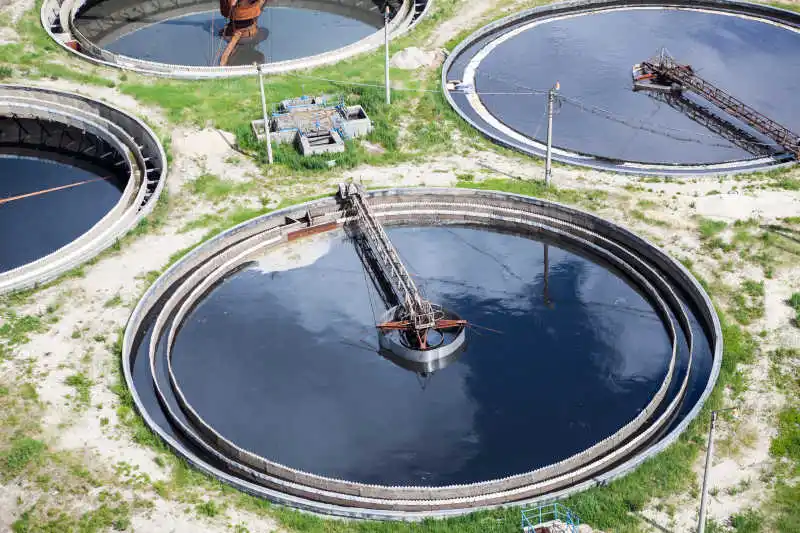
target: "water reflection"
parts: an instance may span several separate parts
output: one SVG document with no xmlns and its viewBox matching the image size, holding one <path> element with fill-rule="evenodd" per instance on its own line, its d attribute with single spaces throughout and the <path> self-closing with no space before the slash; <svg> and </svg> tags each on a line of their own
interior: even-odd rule
<svg viewBox="0 0 800 533">
<path fill-rule="evenodd" d="M 265 7 L 258 21 L 260 31 L 257 37 L 242 40 L 229 60 L 231 66 L 281 61 L 314 55 L 339 48 L 355 42 L 375 32 L 378 26 L 335 13 L 290 7 Z M 207 11 L 159 21 L 141 27 L 131 26 L 134 31 L 113 33 L 100 40 L 98 44 L 109 51 L 144 60 L 192 66 L 218 65 L 219 57 L 228 42 L 219 35 L 226 22 L 217 11 Z M 90 25 L 93 15 L 91 10 L 79 18 L 79 24 Z"/>
<path fill-rule="evenodd" d="M 679 62 L 692 64 L 700 75 L 791 129 L 800 130 L 800 106 L 796 105 L 796 93 L 800 80 L 800 34 L 768 23 L 726 15 L 683 10 L 619 10 L 552 21 L 535 27 L 499 45 L 481 64 L 477 73 L 476 86 L 480 92 L 524 92 L 525 88 L 543 89 L 559 80 L 564 94 L 628 120 L 625 124 L 574 106 L 564 106 L 554 126 L 554 145 L 575 151 L 610 158 L 656 163 L 708 163 L 754 157 L 749 152 L 694 122 L 682 112 L 643 94 L 631 92 L 631 66 L 648 58 L 664 46 Z M 544 124 L 545 95 L 485 95 L 480 98 L 489 110 L 509 127 L 543 142 L 546 132 Z M 658 132 L 639 129 L 637 124 L 644 125 Z"/>
<path fill-rule="evenodd" d="M 503 333 L 471 330 L 467 351 L 449 365 L 431 375 L 423 388 L 415 375 L 378 356 L 374 325 L 379 301 L 351 243 L 341 231 L 328 235 L 327 253 L 319 255 L 320 245 L 312 243 L 312 260 L 304 261 L 303 240 L 293 245 L 301 267 L 265 272 L 269 256 L 258 267 L 240 271 L 216 287 L 188 318 L 177 339 L 174 355 L 176 373 L 188 398 L 209 422 L 242 447 L 289 465 L 326 475 L 370 483 L 439 485 L 470 482 L 504 476 L 553 462 L 587 447 L 625 424 L 646 404 L 666 370 L 669 347 L 666 333 L 643 298 L 620 277 L 586 258 L 553 245 L 547 246 L 548 277 L 545 291 L 544 245 L 525 238 L 465 228 L 392 228 L 388 231 L 406 265 L 430 298 L 477 324 Z"/>
</svg>

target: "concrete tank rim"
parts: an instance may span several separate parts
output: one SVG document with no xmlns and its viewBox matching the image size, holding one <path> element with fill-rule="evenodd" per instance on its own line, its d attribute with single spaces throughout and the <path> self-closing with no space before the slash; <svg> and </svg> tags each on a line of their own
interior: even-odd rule
<svg viewBox="0 0 800 533">
<path fill-rule="evenodd" d="M 193 67 L 141 60 L 118 54 L 113 54 L 98 47 L 116 59 L 121 59 L 123 63 L 118 63 L 77 50 L 67 45 L 66 41 L 59 39 L 52 30 L 48 13 L 53 12 L 60 17 L 53 4 L 59 5 L 57 0 L 44 0 L 40 10 L 40 24 L 52 40 L 65 51 L 93 64 L 137 73 L 143 75 L 175 79 L 189 79 L 193 80 L 231 78 L 257 75 L 256 68 L 248 65 L 233 67 Z M 264 73 L 277 75 L 335 64 L 344 60 L 373 52 L 380 47 L 383 41 L 375 39 L 383 32 L 382 28 L 375 32 L 349 45 L 311 56 L 261 65 Z M 400 37 L 415 28 L 420 21 L 429 14 L 430 1 L 419 17 L 413 20 L 414 9 L 413 0 L 403 0 L 400 17 L 396 17 L 390 21 L 390 31 L 393 38 Z M 61 21 L 62 27 L 70 28 L 74 9 L 70 8 L 69 20 L 66 26 Z M 66 33 L 75 39 L 67 29 Z M 344 55 L 336 56 L 343 51 Z"/>
<path fill-rule="evenodd" d="M 243 228 L 256 225 L 271 217 L 281 217 L 301 209 L 323 205 L 331 205 L 333 198 L 327 197 L 313 201 L 285 208 L 244 222 L 216 236 L 191 252 L 178 262 L 167 269 L 146 292 L 135 308 L 126 327 L 123 343 L 123 373 L 137 409 L 151 428 L 165 440 L 169 446 L 188 459 L 197 467 L 250 493 L 256 492 L 271 499 L 297 507 L 332 514 L 361 518 L 394 519 L 417 519 L 432 516 L 449 516 L 475 511 L 475 508 L 412 512 L 394 512 L 359 509 L 315 502 L 262 487 L 220 471 L 213 471 L 203 460 L 191 453 L 157 426 L 144 408 L 132 382 L 131 363 L 131 350 L 148 300 L 180 267 L 182 263 L 192 257 L 196 258 L 206 246 L 219 242 Z M 710 314 L 706 319 L 714 336 L 712 369 L 706 386 L 697 402 L 681 423 L 666 436 L 643 452 L 627 459 L 622 465 L 599 476 L 592 480 L 527 501 L 514 502 L 513 506 L 538 501 L 549 501 L 609 481 L 626 473 L 674 442 L 686 427 L 698 414 L 715 384 L 721 363 L 722 340 L 719 320 L 708 296 L 702 287 L 685 267 L 645 239 L 599 217 L 589 215 L 591 219 L 597 219 L 638 239 L 671 262 L 671 266 L 683 273 Z M 373 196 L 402 194 L 421 195 L 425 194 L 454 195 L 471 194 L 479 196 L 486 194 L 503 196 L 527 202 L 537 202 L 547 205 L 566 207 L 561 204 L 509 193 L 466 189 L 392 189 L 369 192 Z M 577 213 L 586 213 L 569 206 L 567 210 Z M 487 507 L 497 507 L 513 504 L 500 504 Z"/>
<path fill-rule="evenodd" d="M 565 0 L 523 10 L 493 21 L 470 34 L 449 53 L 442 67 L 440 83 L 443 96 L 454 111 L 473 128 L 494 143 L 534 158 L 544 158 L 543 152 L 528 147 L 522 148 L 498 137 L 491 129 L 473 119 L 456 103 L 447 87 L 448 74 L 456 59 L 468 48 L 481 39 L 493 33 L 530 19 L 546 19 L 566 13 L 589 14 L 597 10 L 630 9 L 649 6 L 654 7 L 675 7 L 698 10 L 702 9 L 726 13 L 740 13 L 765 21 L 763 13 L 771 14 L 788 24 L 800 28 L 800 13 L 767 4 L 758 4 L 742 0 L 705 0 L 701 5 L 691 0 Z M 606 162 L 603 158 L 589 154 L 570 152 L 569 156 L 553 155 L 553 159 L 564 164 L 612 173 L 679 178 L 684 177 L 709 177 L 744 174 L 762 171 L 790 168 L 798 164 L 796 160 L 758 164 L 750 164 L 745 160 L 710 165 L 662 164 L 634 164 L 630 162 Z"/>
<path fill-rule="evenodd" d="M 30 84 L 0 83 L 0 93 L 8 91 L 23 99 L 45 94 L 53 96 L 53 101 L 37 97 L 37 105 L 46 108 L 49 104 L 65 109 L 70 107 L 71 102 L 79 102 L 91 109 L 75 108 L 77 115 L 91 117 L 101 123 L 108 122 L 130 137 L 135 143 L 137 136 L 148 141 L 150 145 L 156 149 L 156 162 L 160 171 L 157 177 L 156 187 L 145 200 L 143 205 L 132 204 L 114 220 L 108 223 L 113 224 L 123 221 L 121 227 L 116 227 L 107 235 L 102 235 L 86 244 L 87 251 L 81 253 L 78 257 L 65 259 L 62 264 L 58 263 L 69 245 L 89 233 L 88 232 L 48 255 L 6 272 L 13 272 L 37 264 L 42 265 L 37 272 L 42 272 L 33 276 L 21 271 L 18 276 L 4 281 L 0 293 L 12 292 L 37 286 L 50 281 L 93 258 L 132 229 L 153 210 L 163 190 L 167 175 L 167 158 L 162 143 L 150 127 L 137 117 L 115 105 L 73 92 Z M 141 166 L 141 150 L 135 158 L 139 164 L 142 177 L 136 199 L 142 198 L 146 195 L 148 182 L 146 167 Z M 129 127 L 120 124 L 108 116 L 115 114 L 130 122 L 136 131 L 130 131 Z M 118 209 L 124 197 L 111 209 Z M 105 116 L 100 110 L 109 114 Z M 55 265 L 47 266 L 55 261 Z M 124 221 L 125 216 L 130 220 Z"/>
</svg>

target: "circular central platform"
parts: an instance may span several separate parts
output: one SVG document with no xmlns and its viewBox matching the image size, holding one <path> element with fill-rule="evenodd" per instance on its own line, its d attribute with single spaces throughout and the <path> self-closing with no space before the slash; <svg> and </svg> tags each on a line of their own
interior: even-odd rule
<svg viewBox="0 0 800 533">
<path fill-rule="evenodd" d="M 674 440 L 699 409 L 718 373 L 720 343 L 716 318 L 705 295 L 682 267 L 642 240 L 606 222 L 562 206 L 511 195 L 473 191 L 404 190 L 369 193 L 369 202 L 424 296 L 470 322 L 466 347 L 440 363 L 422 369 L 382 352 L 376 327 L 391 304 L 363 266 L 358 247 L 342 228 L 347 216 L 332 198 L 255 219 L 217 237 L 171 268 L 137 306 L 126 333 L 123 365 L 137 404 L 149 425 L 194 464 L 241 488 L 286 503 L 329 513 L 387 518 L 458 512 L 510 502 L 556 497 L 620 475 Z M 307 211 L 316 224 L 310 228 L 296 222 Z"/>
<path fill-rule="evenodd" d="M 471 123 L 498 142 L 538 156 L 544 153 L 547 131 L 547 91 L 559 81 L 561 89 L 553 124 L 554 156 L 561 161 L 627 172 L 669 174 L 742 171 L 782 164 L 795 159 L 786 149 L 689 90 L 677 96 L 633 90 L 632 67 L 666 50 L 681 64 L 690 64 L 701 77 L 793 131 L 800 131 L 800 108 L 795 94 L 800 83 L 800 16 L 793 13 L 736 2 L 648 2 L 632 4 L 604 1 L 554 4 L 524 12 L 488 26 L 467 39 L 453 52 L 444 68 L 443 81 L 458 80 L 469 90 L 445 91 L 452 104 Z"/>
</svg>

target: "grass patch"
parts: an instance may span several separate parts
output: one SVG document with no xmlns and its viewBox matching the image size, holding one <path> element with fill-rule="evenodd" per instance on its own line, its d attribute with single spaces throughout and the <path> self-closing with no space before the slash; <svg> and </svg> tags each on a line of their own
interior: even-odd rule
<svg viewBox="0 0 800 533">
<path fill-rule="evenodd" d="M 112 506 L 105 504 L 76 518 L 59 509 L 42 510 L 35 506 L 25 511 L 20 518 L 12 524 L 12 533 L 73 533 L 99 533 L 111 530 L 116 531 L 124 531 L 129 529 L 131 525 L 130 515 L 131 511 L 129 504 L 123 502 Z"/>
<path fill-rule="evenodd" d="M 41 316 L 35 315 L 21 315 L 12 309 L 6 308 L 0 308 L 0 318 L 4 322 L 0 329 L 0 361 L 11 356 L 15 348 L 28 342 L 32 334 L 43 332 L 47 330 L 47 323 Z"/>
<path fill-rule="evenodd" d="M 727 222 L 705 218 L 699 218 L 698 223 L 698 228 L 702 239 L 707 240 L 712 238 L 727 228 Z"/>
<path fill-rule="evenodd" d="M 545 185 L 543 181 L 531 180 L 518 180 L 491 178 L 480 182 L 470 182 L 462 181 L 457 183 L 457 187 L 485 190 L 494 190 L 535 197 L 548 199 L 563 203 L 580 205 L 591 208 L 598 208 L 608 197 L 608 193 L 600 190 L 588 190 L 564 189 Z"/>
<path fill-rule="evenodd" d="M 209 500 L 196 505 L 195 508 L 198 515 L 207 517 L 212 518 L 217 516 L 223 512 L 223 507 L 211 500 Z"/>
<path fill-rule="evenodd" d="M 771 441 L 770 451 L 773 456 L 787 458 L 800 463 L 800 409 L 794 406 L 783 409 L 778 416 L 778 426 L 779 434 Z"/>
<path fill-rule="evenodd" d="M 44 442 L 27 437 L 22 437 L 12 441 L 10 450 L 0 455 L 0 465 L 4 479 L 10 479 L 20 475 L 27 466 L 38 459 L 46 449 Z"/>
<path fill-rule="evenodd" d="M 760 533 L 762 530 L 764 522 L 764 516 L 757 511 L 751 509 L 731 516 L 730 521 L 731 527 L 738 533 Z"/>
<path fill-rule="evenodd" d="M 788 301 L 789 306 L 795 311 L 794 325 L 800 329 L 800 292 L 792 294 Z"/>
<path fill-rule="evenodd" d="M 92 380 L 82 373 L 79 373 L 69 376 L 65 380 L 65 384 L 75 389 L 75 399 L 78 406 L 84 408 L 89 406 L 91 398 L 91 388 L 93 384 Z"/>
<path fill-rule="evenodd" d="M 630 211 L 631 217 L 644 223 L 649 225 L 656 226 L 665 227 L 669 225 L 667 222 L 662 220 L 651 217 L 646 214 L 642 210 L 634 209 Z"/>
<path fill-rule="evenodd" d="M 205 173 L 189 183 L 189 189 L 193 194 L 215 203 L 233 194 L 243 194 L 252 190 L 257 185 L 254 181 L 242 182 L 234 182 L 222 179 L 215 175 L 209 173 Z"/>
<path fill-rule="evenodd" d="M 122 299 L 121 295 L 118 293 L 104 303 L 104 308 L 112 308 L 120 306 L 122 303 Z"/>
<path fill-rule="evenodd" d="M 732 315 L 738 322 L 744 325 L 749 325 L 754 321 L 763 317 L 764 313 L 764 281 L 758 282 L 751 280 L 745 280 L 738 291 L 732 297 Z"/>
</svg>

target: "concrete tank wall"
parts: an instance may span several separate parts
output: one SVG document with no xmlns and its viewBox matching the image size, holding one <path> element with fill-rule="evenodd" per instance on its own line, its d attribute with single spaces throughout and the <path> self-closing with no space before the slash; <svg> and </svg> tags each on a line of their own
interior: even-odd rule
<svg viewBox="0 0 800 533">
<path fill-rule="evenodd" d="M 698 309 L 714 352 L 713 371 L 700 400 L 678 427 L 642 452 L 634 453 L 637 443 L 647 441 L 646 429 L 632 439 L 623 435 L 611 436 L 590 454 L 571 458 L 575 465 L 563 464 L 543 478 L 531 473 L 486 483 L 461 486 L 427 488 L 360 486 L 340 480 L 327 479 L 274 465 L 260 464 L 244 450 L 236 450 L 206 427 L 206 438 L 220 448 L 207 450 L 219 460 L 230 462 L 228 472 L 216 469 L 158 428 L 146 412 L 142 412 L 145 419 L 175 450 L 200 468 L 244 490 L 284 503 L 329 513 L 380 518 L 439 516 L 502 504 L 511 501 L 541 501 L 563 496 L 624 474 L 674 440 L 697 413 L 712 388 L 719 370 L 721 339 L 718 320 L 704 291 L 683 267 L 647 241 L 607 221 L 569 207 L 527 197 L 484 191 L 462 190 L 402 189 L 370 193 L 370 200 L 379 216 L 388 223 L 464 223 L 513 228 L 517 231 L 551 231 L 557 227 L 572 240 L 579 234 L 586 244 L 613 251 L 615 255 L 638 259 L 651 283 L 658 283 L 659 277 L 669 281 L 669 286 L 688 294 L 692 304 Z M 178 292 L 164 305 L 156 328 L 164 327 L 170 306 L 180 306 L 183 313 L 191 307 L 193 282 L 177 282 L 197 268 L 211 269 L 196 272 L 196 278 L 209 283 L 249 257 L 248 252 L 263 253 L 263 248 L 253 244 L 269 237 L 270 246 L 281 242 L 303 225 L 285 223 L 311 211 L 322 225 L 343 216 L 334 200 L 330 198 L 273 213 L 242 224 L 214 238 L 168 270 L 147 292 L 133 314 L 125 335 L 123 362 L 126 378 L 137 404 L 141 407 L 130 372 L 133 345 L 142 321 L 153 303 L 169 290 L 178 286 Z M 203 293 L 206 282 L 195 289 L 195 295 Z M 688 327 L 685 318 L 679 320 L 683 329 Z M 194 423 L 203 424 L 194 412 Z M 663 293 L 668 298 L 672 288 Z"/>
</svg>

